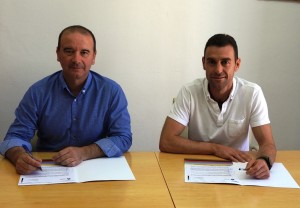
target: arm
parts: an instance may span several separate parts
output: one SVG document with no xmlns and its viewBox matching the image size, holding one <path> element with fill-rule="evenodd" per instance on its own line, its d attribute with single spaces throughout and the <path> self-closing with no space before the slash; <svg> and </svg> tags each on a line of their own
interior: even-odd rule
<svg viewBox="0 0 300 208">
<path fill-rule="evenodd" d="M 276 157 L 276 152 L 277 152 L 275 143 L 273 139 L 272 133 L 271 126 L 270 124 L 254 127 L 252 129 L 254 136 L 256 139 L 259 145 L 259 150 L 256 158 L 258 158 L 261 156 L 266 156 L 270 158 L 270 161 L 272 165 L 275 161 Z M 270 171 L 266 162 L 262 159 L 257 159 L 250 161 L 247 166 L 246 169 L 248 169 L 247 174 L 248 174 L 257 178 L 268 178 L 270 175 Z"/>
<path fill-rule="evenodd" d="M 10 126 L 3 141 L 0 144 L 0 154 L 5 155 L 8 150 L 14 147 L 19 147 L 25 144 L 31 148 L 30 141 L 34 136 L 36 130 L 37 112 L 36 104 L 33 98 L 33 91 L 31 87 L 25 94 L 15 111 L 15 120 Z"/>
<path fill-rule="evenodd" d="M 126 97 L 123 91 L 119 85 L 117 85 L 116 89 L 113 93 L 112 91 L 110 106 L 107 113 L 107 118 L 105 126 L 107 126 L 107 138 L 102 138 L 95 142 L 102 150 L 107 157 L 116 157 L 120 156 L 130 148 L 132 144 L 131 121 L 129 113 L 127 107 L 128 105 Z"/>
<path fill-rule="evenodd" d="M 201 142 L 195 141 L 181 137 L 180 134 L 184 131 L 185 126 L 174 120 L 168 117 L 167 118 L 163 128 L 161 134 L 159 147 L 162 152 L 176 153 L 187 154 L 205 154 L 209 155 L 211 154 L 228 160 L 235 161 L 245 162 L 250 160 L 251 156 L 244 152 L 223 145 L 210 143 L 206 142 Z"/>
</svg>

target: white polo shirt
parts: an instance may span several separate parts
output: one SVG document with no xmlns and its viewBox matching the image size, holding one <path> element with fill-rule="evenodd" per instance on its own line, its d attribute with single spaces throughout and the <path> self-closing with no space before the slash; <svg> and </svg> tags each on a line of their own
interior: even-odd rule
<svg viewBox="0 0 300 208">
<path fill-rule="evenodd" d="M 234 77 L 233 82 L 233 88 L 229 97 L 222 105 L 222 110 L 219 109 L 218 103 L 211 98 L 208 89 L 208 81 L 206 78 L 198 79 L 182 87 L 168 116 L 187 127 L 188 125 L 188 136 L 190 140 L 202 141 L 221 144 L 245 151 L 249 151 L 249 126 L 254 127 L 270 123 L 267 105 L 265 98 L 261 89 L 257 84 L 249 82 L 238 77 Z"/>
</svg>

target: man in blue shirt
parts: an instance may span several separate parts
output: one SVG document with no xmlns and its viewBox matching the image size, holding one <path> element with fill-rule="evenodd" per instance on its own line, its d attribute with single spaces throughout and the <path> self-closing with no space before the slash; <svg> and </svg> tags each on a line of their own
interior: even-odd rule
<svg viewBox="0 0 300 208">
<path fill-rule="evenodd" d="M 38 169 L 41 165 L 42 160 L 30 157 L 24 148 L 24 144 L 29 150 L 32 148 L 30 142 L 36 131 L 38 136 L 37 145 L 37 151 L 54 151 L 58 153 L 52 158 L 56 163 L 67 166 L 76 166 L 84 160 L 105 156 L 110 157 L 120 156 L 129 149 L 132 143 L 132 136 L 130 124 L 130 117 L 127 108 L 127 101 L 123 91 L 117 83 L 90 70 L 91 66 L 95 63 L 96 51 L 96 41 L 92 32 L 86 28 L 78 25 L 65 28 L 59 35 L 57 50 L 57 59 L 62 66 L 61 70 L 37 82 L 31 86 L 24 96 L 15 112 L 16 117 L 9 129 L 4 140 L 0 145 L 0 153 L 9 159 L 15 166 L 18 173 L 23 174 L 28 174 Z"/>
</svg>

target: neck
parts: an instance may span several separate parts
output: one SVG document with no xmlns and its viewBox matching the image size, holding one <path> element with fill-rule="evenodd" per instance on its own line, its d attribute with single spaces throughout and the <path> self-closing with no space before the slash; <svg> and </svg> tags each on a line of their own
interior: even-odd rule
<svg viewBox="0 0 300 208">
<path fill-rule="evenodd" d="M 232 89 L 232 86 L 230 90 L 221 90 L 221 91 L 217 89 L 211 89 L 209 85 L 208 87 L 211 98 L 217 102 L 218 102 L 219 105 L 222 105 L 228 98 Z"/>
<path fill-rule="evenodd" d="M 69 89 L 74 96 L 77 96 L 79 94 L 83 87 L 84 86 L 85 80 L 84 81 L 78 80 L 69 80 L 65 79 L 66 82 Z"/>
</svg>

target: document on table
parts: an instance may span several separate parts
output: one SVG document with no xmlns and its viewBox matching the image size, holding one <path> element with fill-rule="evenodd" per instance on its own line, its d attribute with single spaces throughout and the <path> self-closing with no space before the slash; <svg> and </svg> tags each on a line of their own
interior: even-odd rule
<svg viewBox="0 0 300 208">
<path fill-rule="evenodd" d="M 78 183 L 90 181 L 96 181 L 119 180 L 136 180 L 124 156 L 114 158 L 100 158 L 83 161 L 82 163 L 75 167 L 68 167 L 56 165 L 50 161 L 43 161 L 42 166 L 42 171 L 38 170 L 29 175 L 21 175 L 19 181 L 18 185 L 39 185 L 46 184 L 69 183 Z"/>
<path fill-rule="evenodd" d="M 192 183 L 225 183 L 242 185 L 265 186 L 271 187 L 294 188 L 299 188 L 299 186 L 287 170 L 282 163 L 274 163 L 272 168 L 270 172 L 270 177 L 267 179 L 256 179 L 246 174 L 245 168 L 247 163 L 234 162 L 224 161 L 219 161 L 191 159 L 185 159 L 184 163 L 185 173 L 185 182 Z"/>
</svg>

